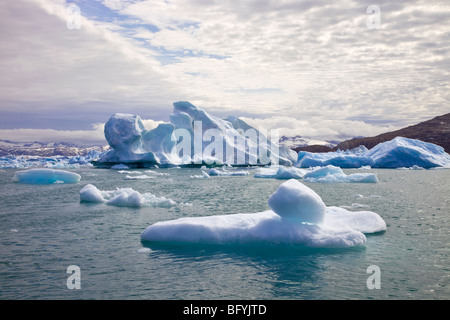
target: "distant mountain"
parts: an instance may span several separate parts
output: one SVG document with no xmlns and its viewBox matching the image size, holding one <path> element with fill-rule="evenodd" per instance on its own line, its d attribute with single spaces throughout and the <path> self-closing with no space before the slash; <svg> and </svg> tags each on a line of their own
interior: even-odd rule
<svg viewBox="0 0 450 320">
<path fill-rule="evenodd" d="M 322 146 L 322 147 L 330 149 L 338 144 L 341 141 L 329 140 L 322 140 L 318 139 L 299 136 L 289 137 L 283 136 L 279 139 L 279 143 L 288 147 L 298 152 L 299 151 L 295 149 L 302 148 L 304 148 L 313 145 Z"/>
<path fill-rule="evenodd" d="M 67 156 L 86 155 L 89 151 L 96 150 L 101 152 L 107 150 L 110 146 L 102 146 L 82 147 L 64 142 L 53 143 L 33 142 L 15 142 L 7 140 L 0 140 L 0 156 L 5 156 L 12 155 L 17 156 L 21 155 L 36 156 L 46 157 L 55 156 Z"/>
<path fill-rule="evenodd" d="M 369 149 L 382 142 L 388 141 L 398 136 L 421 140 L 425 142 L 429 142 L 443 147 L 446 152 L 450 154 L 450 113 L 448 113 L 423 122 L 394 131 L 381 134 L 373 137 L 369 137 L 353 139 L 342 142 L 336 145 L 332 150 L 348 150 L 363 145 Z"/>
</svg>

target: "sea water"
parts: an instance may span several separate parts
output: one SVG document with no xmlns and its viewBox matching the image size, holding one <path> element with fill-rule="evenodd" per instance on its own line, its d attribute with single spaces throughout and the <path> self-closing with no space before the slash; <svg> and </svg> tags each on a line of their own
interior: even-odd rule
<svg viewBox="0 0 450 320">
<path fill-rule="evenodd" d="M 378 183 L 304 183 L 319 194 L 327 206 L 340 206 L 352 210 L 368 210 L 376 212 L 386 221 L 387 230 L 381 234 L 368 235 L 365 247 L 345 249 L 309 249 L 292 245 L 222 245 L 143 243 L 139 235 L 146 227 L 155 222 L 186 217 L 258 212 L 270 209 L 266 201 L 284 180 L 254 178 L 253 174 L 245 176 L 219 176 L 202 179 L 190 177 L 202 174 L 199 168 L 152 169 L 161 174 L 149 179 L 126 180 L 126 173 L 115 170 L 88 168 L 70 170 L 81 175 L 81 181 L 73 184 L 27 185 L 12 181 L 17 169 L 0 170 L 0 299 L 304 299 L 450 299 L 450 170 L 399 170 L 391 169 L 363 170 L 377 175 Z M 80 190 L 87 184 L 92 184 L 101 190 L 114 190 L 118 188 L 132 188 L 141 193 L 149 193 L 174 200 L 177 204 L 169 208 L 112 206 L 102 203 L 80 203 Z M 348 175 L 362 170 L 344 170 Z M 78 287 L 71 286 L 75 274 Z M 371 286 L 375 275 L 378 286 Z M 132 169 L 144 174 L 145 169 Z"/>
</svg>

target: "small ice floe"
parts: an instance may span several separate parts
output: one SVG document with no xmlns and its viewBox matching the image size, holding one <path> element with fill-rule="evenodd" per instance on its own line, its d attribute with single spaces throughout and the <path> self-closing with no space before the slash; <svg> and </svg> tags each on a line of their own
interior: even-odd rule
<svg viewBox="0 0 450 320">
<path fill-rule="evenodd" d="M 81 176 L 76 173 L 57 169 L 39 168 L 38 168 L 15 172 L 14 181 L 21 183 L 30 184 L 47 184 L 76 183 L 81 180 Z"/>
<path fill-rule="evenodd" d="M 91 184 L 88 184 L 80 190 L 80 202 L 105 203 L 109 205 L 121 206 L 138 207 L 148 206 L 155 207 L 163 207 L 168 208 L 176 205 L 176 202 L 170 199 L 163 197 L 158 197 L 150 193 L 140 193 L 130 188 L 121 188 L 111 191 L 104 191 L 100 190 Z"/>
<path fill-rule="evenodd" d="M 378 214 L 370 211 L 351 211 L 338 207 L 327 207 L 318 194 L 297 180 L 291 179 L 282 184 L 271 196 L 268 201 L 271 210 L 257 213 L 242 213 L 201 217 L 189 217 L 166 221 L 158 222 L 147 227 L 141 234 L 141 239 L 145 241 L 158 242 L 185 242 L 192 243 L 239 244 L 254 243 L 297 244 L 312 247 L 346 247 L 361 246 L 366 243 L 365 233 L 374 233 L 386 230 L 386 223 Z"/>
</svg>

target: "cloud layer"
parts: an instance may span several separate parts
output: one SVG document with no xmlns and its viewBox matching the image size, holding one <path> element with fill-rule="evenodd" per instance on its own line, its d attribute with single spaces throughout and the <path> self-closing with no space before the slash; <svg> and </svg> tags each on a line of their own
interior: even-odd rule
<svg viewBox="0 0 450 320">
<path fill-rule="evenodd" d="M 131 1 L 125 0 L 73 1 L 81 10 L 79 29 L 68 29 L 67 21 L 74 18 L 67 2 L 55 0 L 20 0 L 0 2 L 0 26 L 3 31 L 0 41 L 0 72 L 5 76 L 0 79 L 0 129 L 22 129 L 91 130 L 92 124 L 105 122 L 115 111 L 139 114 L 142 118 L 167 121 L 174 101 L 187 100 L 218 116 L 237 115 L 262 128 L 278 128 L 282 134 L 328 137 L 338 137 L 375 134 L 421 121 L 448 112 L 450 96 L 450 6 L 447 1 L 377 1 L 273 1 L 265 0 L 231 1 L 178 0 L 164 1 Z M 380 9 L 379 28 L 370 28 L 375 13 L 367 10 L 372 4 Z"/>
</svg>

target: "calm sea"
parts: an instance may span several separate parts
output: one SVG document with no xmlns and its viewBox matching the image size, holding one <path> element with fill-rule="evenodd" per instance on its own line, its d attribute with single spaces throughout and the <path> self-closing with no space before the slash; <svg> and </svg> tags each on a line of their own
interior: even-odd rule
<svg viewBox="0 0 450 320">
<path fill-rule="evenodd" d="M 267 200 L 283 181 L 272 179 L 257 179 L 252 176 L 214 177 L 207 179 L 195 179 L 190 176 L 202 174 L 199 169 L 153 169 L 161 173 L 168 173 L 148 180 L 125 180 L 125 175 L 109 169 L 82 168 L 73 170 L 83 176 L 78 184 L 28 185 L 13 182 L 14 169 L 0 170 L 0 299 L 450 299 L 450 170 L 345 170 L 346 173 L 371 172 L 378 174 L 379 183 L 335 183 L 331 184 L 305 183 L 319 194 L 328 206 L 342 206 L 355 210 L 370 210 L 378 213 L 387 223 L 387 232 L 375 235 L 367 235 L 366 247 L 347 249 L 307 249 L 286 245 L 265 245 L 257 246 L 217 245 L 149 244 L 140 242 L 140 234 L 149 225 L 158 221 L 183 217 L 222 214 L 260 212 L 268 209 Z M 89 182 L 101 190 L 129 187 L 142 193 L 148 192 L 174 200 L 178 204 L 170 209 L 146 207 L 136 208 L 80 203 L 79 190 Z M 78 266 L 80 289 L 69 289 L 67 280 L 72 274 L 67 272 L 69 266 Z M 378 266 L 379 289 L 368 289 L 367 280 L 373 274 L 366 271 L 371 266 Z"/>
</svg>

